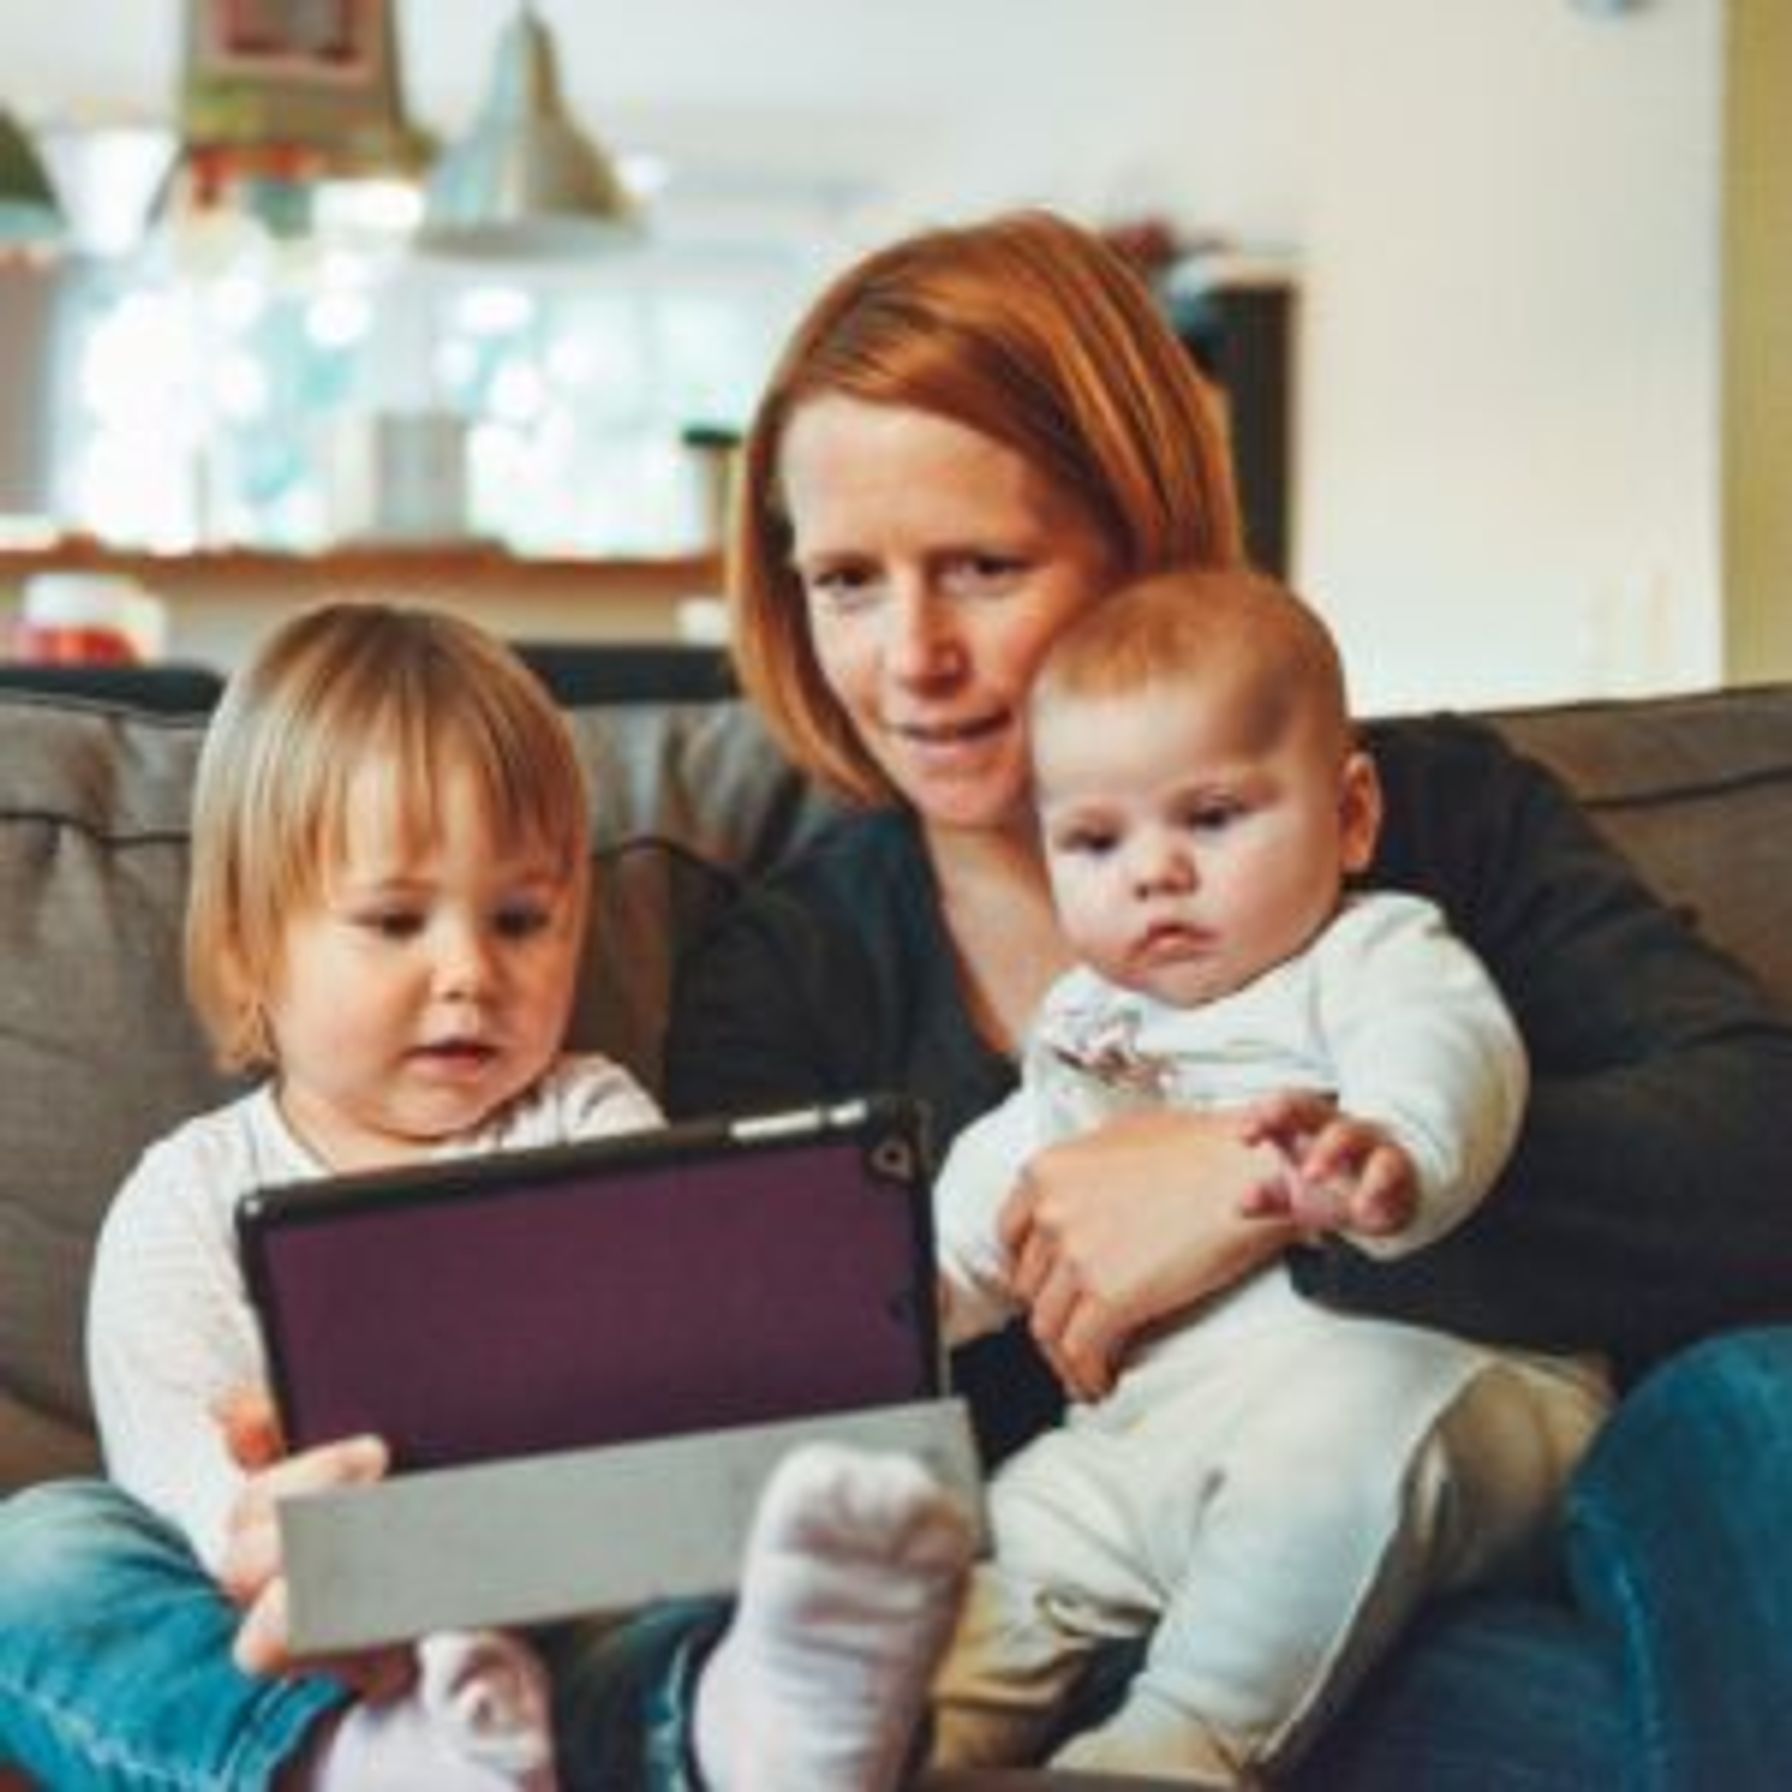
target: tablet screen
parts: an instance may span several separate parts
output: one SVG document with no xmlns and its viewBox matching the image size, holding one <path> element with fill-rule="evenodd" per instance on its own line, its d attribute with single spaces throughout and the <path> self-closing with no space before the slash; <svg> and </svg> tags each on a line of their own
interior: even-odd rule
<svg viewBox="0 0 1792 1792">
<path fill-rule="evenodd" d="M 929 1398 L 941 1390 L 929 1209 L 917 1115 L 911 1103 L 881 1098 L 792 1114 L 686 1125 L 620 1139 L 256 1190 L 239 1206 L 239 1230 L 288 1440 L 295 1447 L 366 1431 L 386 1438 L 398 1469 L 444 1466 Z"/>
</svg>

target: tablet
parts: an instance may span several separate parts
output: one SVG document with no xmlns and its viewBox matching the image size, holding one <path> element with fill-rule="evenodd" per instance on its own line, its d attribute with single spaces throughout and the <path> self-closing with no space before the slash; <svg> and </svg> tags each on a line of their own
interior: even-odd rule
<svg viewBox="0 0 1792 1792">
<path fill-rule="evenodd" d="M 260 1188 L 241 1199 L 236 1216 L 248 1287 L 261 1320 L 284 1434 L 294 1448 L 368 1431 L 386 1439 L 398 1471 L 451 1466 L 932 1398 L 944 1387 L 924 1146 L 919 1110 L 902 1097 L 877 1097 L 795 1112 L 702 1121 L 566 1147 L 523 1151 Z"/>
</svg>

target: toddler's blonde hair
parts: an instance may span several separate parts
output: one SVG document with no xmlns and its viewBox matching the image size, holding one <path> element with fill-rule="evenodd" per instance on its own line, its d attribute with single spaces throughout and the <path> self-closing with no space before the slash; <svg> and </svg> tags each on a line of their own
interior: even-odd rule
<svg viewBox="0 0 1792 1792">
<path fill-rule="evenodd" d="M 188 993 L 223 1068 L 237 1070 L 272 1062 L 264 1007 L 277 975 L 285 923 L 296 907 L 316 899 L 344 846 L 350 786 L 369 769 L 378 774 L 373 793 L 406 839 L 427 839 L 436 828 L 445 772 L 468 772 L 497 842 L 549 848 L 573 887 L 581 926 L 589 876 L 590 823 L 584 779 L 566 721 L 536 677 L 498 641 L 472 624 L 442 612 L 372 603 L 335 603 L 309 611 L 278 628 L 229 683 L 202 746 L 195 787 L 184 953 Z"/>
</svg>

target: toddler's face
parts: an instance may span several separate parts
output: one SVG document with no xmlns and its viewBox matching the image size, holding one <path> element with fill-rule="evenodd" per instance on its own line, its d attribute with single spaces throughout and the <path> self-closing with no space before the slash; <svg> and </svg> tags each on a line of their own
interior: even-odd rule
<svg viewBox="0 0 1792 1792">
<path fill-rule="evenodd" d="M 307 1145 L 338 1170 L 402 1161 L 477 1126 L 543 1075 L 561 1048 L 573 996 L 584 917 L 583 893 L 546 844 L 521 849 L 495 838 L 468 772 L 447 771 L 437 795 L 438 826 L 431 837 L 408 839 L 378 781 L 365 773 L 350 788 L 343 851 L 326 873 L 319 895 L 289 915 L 268 1014 L 283 1112 Z"/>
<path fill-rule="evenodd" d="M 1334 912 L 1344 875 L 1368 863 L 1378 810 L 1372 764 L 1359 753 L 1340 768 L 1335 749 L 1298 721 L 1267 747 L 1243 748 L 1224 708 L 1190 685 L 1168 682 L 1120 696 L 1063 698 L 1035 719 L 1033 740 L 1038 802 L 1046 856 L 1061 925 L 1078 956 L 1113 982 L 1183 1007 L 1228 994 L 1304 947 Z"/>
</svg>

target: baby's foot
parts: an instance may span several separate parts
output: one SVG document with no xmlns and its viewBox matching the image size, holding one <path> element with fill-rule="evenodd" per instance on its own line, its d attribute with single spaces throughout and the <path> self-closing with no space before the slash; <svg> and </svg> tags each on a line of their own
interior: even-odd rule
<svg viewBox="0 0 1792 1792">
<path fill-rule="evenodd" d="M 973 1527 L 959 1503 L 912 1458 L 820 1443 L 803 1447 L 782 1460 L 765 1488 L 747 1547 L 738 1606 L 729 1630 L 703 1672 L 696 1713 L 697 1751 L 707 1778 L 721 1792 L 883 1792 L 900 1779 L 934 1671 L 951 1633 L 974 1544 Z"/>
<path fill-rule="evenodd" d="M 418 1669 L 417 1699 L 436 1733 L 464 1758 L 524 1785 L 552 1762 L 551 1695 L 545 1669 L 529 1645 L 519 1637 L 494 1630 L 441 1632 L 425 1637 L 415 1646 Z"/>
</svg>

